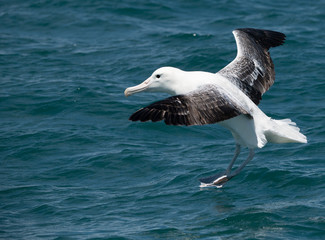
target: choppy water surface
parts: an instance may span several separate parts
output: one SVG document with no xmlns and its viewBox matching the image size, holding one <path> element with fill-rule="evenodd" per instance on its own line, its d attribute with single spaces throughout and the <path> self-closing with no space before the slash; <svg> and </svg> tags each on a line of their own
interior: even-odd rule
<svg viewBox="0 0 325 240">
<path fill-rule="evenodd" d="M 325 173 L 324 156 L 325 152 L 324 57 L 324 2 L 286 1 L 199 1 L 62 1 L 17 1 L 0 1 L 0 183 L 0 238 L 7 239 L 325 239 Z M 276 119 L 290 118 L 297 123 L 309 140 L 309 144 L 295 144 L 269 145 L 258 151 L 254 159 L 239 176 L 233 179 L 221 189 L 211 188 L 200 189 L 198 179 L 226 168 L 234 150 L 234 142 L 230 133 L 216 125 L 188 127 L 167 126 L 162 123 L 133 123 L 128 121 L 129 115 L 139 108 L 168 95 L 147 93 L 125 98 L 123 94 L 124 89 L 144 81 L 156 68 L 167 65 L 189 70 L 217 71 L 233 59 L 237 53 L 231 30 L 240 27 L 254 27 L 281 31 L 287 35 L 286 45 L 271 50 L 276 69 L 276 83 L 264 96 L 260 106 L 265 113 Z M 243 151 L 241 160 L 249 153 Z"/>
</svg>

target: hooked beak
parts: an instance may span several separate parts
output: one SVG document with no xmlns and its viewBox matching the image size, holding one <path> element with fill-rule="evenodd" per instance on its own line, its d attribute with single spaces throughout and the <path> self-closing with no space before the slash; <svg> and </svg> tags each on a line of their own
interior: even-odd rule
<svg viewBox="0 0 325 240">
<path fill-rule="evenodd" d="M 124 92 L 125 96 L 127 97 L 136 93 L 146 90 L 150 85 L 150 79 L 148 79 L 146 80 L 140 84 L 132 87 L 127 88 Z"/>
</svg>

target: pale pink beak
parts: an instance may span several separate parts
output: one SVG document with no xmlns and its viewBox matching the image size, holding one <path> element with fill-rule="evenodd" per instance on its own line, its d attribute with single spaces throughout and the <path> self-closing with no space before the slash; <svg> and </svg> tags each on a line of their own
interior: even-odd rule
<svg viewBox="0 0 325 240">
<path fill-rule="evenodd" d="M 127 88 L 124 92 L 125 96 L 127 97 L 136 93 L 146 90 L 150 85 L 150 79 L 148 79 L 146 80 L 140 84 L 132 87 Z"/>
</svg>

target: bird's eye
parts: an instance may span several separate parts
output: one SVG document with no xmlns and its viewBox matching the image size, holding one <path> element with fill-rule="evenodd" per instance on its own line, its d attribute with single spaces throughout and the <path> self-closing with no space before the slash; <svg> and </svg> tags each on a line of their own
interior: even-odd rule
<svg viewBox="0 0 325 240">
<path fill-rule="evenodd" d="M 160 78 L 161 76 L 162 75 L 158 74 L 157 73 L 156 78 Z"/>
</svg>

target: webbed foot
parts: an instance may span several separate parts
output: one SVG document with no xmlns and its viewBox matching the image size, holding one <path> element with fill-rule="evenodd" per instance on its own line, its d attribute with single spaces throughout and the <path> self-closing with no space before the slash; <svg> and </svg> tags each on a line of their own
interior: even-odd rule
<svg viewBox="0 0 325 240">
<path fill-rule="evenodd" d="M 204 178 L 199 179 L 199 180 L 201 183 L 200 187 L 215 186 L 218 188 L 221 188 L 230 178 L 231 177 L 227 176 L 226 172 L 222 172 L 212 176 Z"/>
</svg>

